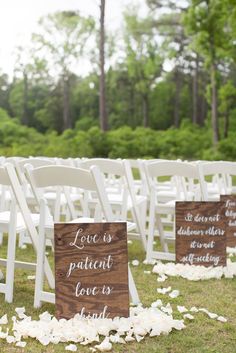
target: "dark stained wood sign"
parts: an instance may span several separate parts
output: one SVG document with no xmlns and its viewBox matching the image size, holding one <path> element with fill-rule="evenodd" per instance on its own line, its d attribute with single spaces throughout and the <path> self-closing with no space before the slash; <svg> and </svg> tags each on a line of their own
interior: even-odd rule
<svg viewBox="0 0 236 353">
<path fill-rule="evenodd" d="M 236 245 L 236 195 L 221 195 L 220 200 L 224 202 L 225 204 L 225 215 L 227 222 L 227 236 L 226 238 L 227 246 L 231 247 L 235 247 Z"/>
<path fill-rule="evenodd" d="M 84 317 L 107 318 L 113 318 L 117 316 L 125 317 L 129 316 L 128 262 L 127 245 L 127 227 L 125 222 L 119 222 L 115 223 L 58 223 L 54 225 L 55 245 L 55 276 L 56 286 L 55 290 L 56 298 L 56 317 L 70 319 L 77 313 Z"/>
<path fill-rule="evenodd" d="M 224 202 L 176 202 L 176 262 L 184 264 L 211 266 L 226 266 L 226 229 L 225 206 Z"/>
</svg>

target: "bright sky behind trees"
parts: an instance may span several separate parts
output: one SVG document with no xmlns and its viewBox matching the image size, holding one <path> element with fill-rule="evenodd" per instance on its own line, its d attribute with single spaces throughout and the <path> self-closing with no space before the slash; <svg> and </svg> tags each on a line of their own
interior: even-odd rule
<svg viewBox="0 0 236 353">
<path fill-rule="evenodd" d="M 29 44 L 31 33 L 37 30 L 37 23 L 39 18 L 49 13 L 66 10 L 79 10 L 83 16 L 91 15 L 98 19 L 99 15 L 99 0 L 6 0 L 8 1 L 2 0 L 0 3 L 0 71 L 6 72 L 11 75 L 12 74 L 15 60 L 14 53 L 14 48 L 19 45 L 23 46 Z M 127 5 L 128 4 L 137 5 L 140 3 L 142 8 L 144 5 L 144 1 L 140 0 L 107 0 L 106 11 L 106 25 L 109 30 L 116 30 L 122 25 L 122 13 Z"/>
</svg>

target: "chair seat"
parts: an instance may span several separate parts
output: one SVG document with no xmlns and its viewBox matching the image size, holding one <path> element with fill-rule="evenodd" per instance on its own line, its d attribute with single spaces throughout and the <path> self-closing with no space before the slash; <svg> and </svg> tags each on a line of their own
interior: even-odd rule
<svg viewBox="0 0 236 353">
<path fill-rule="evenodd" d="M 0 227 L 1 231 L 6 232 L 8 232 L 9 228 L 10 216 L 10 211 L 3 211 L 5 212 L 0 212 Z M 21 213 L 19 212 L 17 213 L 16 232 L 18 233 L 26 230 L 26 226 L 23 218 Z M 38 226 L 39 224 L 39 214 L 31 214 L 32 219 L 35 226 Z"/>
<path fill-rule="evenodd" d="M 44 198 L 48 201 L 49 204 L 53 203 L 54 205 L 57 196 L 55 192 L 47 192 L 44 194 Z M 78 201 L 82 199 L 82 195 L 78 194 L 72 194 L 74 193 L 70 194 L 70 197 L 73 202 Z M 61 196 L 60 203 L 64 205 L 65 204 L 67 204 L 67 202 L 66 198 L 64 194 L 61 194 Z"/>
</svg>

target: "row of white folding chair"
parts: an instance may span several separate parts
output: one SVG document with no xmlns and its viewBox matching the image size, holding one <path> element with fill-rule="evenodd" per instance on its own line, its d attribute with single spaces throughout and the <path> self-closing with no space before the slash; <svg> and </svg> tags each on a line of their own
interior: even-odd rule
<svg viewBox="0 0 236 353">
<path fill-rule="evenodd" d="M 165 230 L 165 221 L 160 215 L 167 214 L 172 215 L 174 221 L 175 211 L 175 201 L 182 201 L 200 200 L 205 201 L 218 201 L 220 198 L 220 194 L 230 194 L 232 191 L 232 185 L 227 185 L 227 181 L 232 180 L 232 176 L 236 176 L 236 162 L 205 162 L 191 163 L 167 161 L 169 162 L 156 162 L 148 164 L 146 168 L 149 180 L 151 200 L 150 201 L 149 228 L 147 255 L 148 261 L 153 258 L 173 260 L 175 258 L 174 254 L 169 253 L 168 242 L 175 239 L 175 231 L 174 227 L 175 223 L 173 221 L 173 230 L 172 234 Z M 179 186 L 181 187 L 178 192 L 178 196 L 170 202 L 163 203 L 163 201 L 159 196 L 155 182 L 156 177 L 167 176 L 167 175 L 171 176 L 175 175 L 176 180 L 179 179 Z M 157 224 L 158 234 L 159 234 L 163 252 L 155 252 L 153 249 L 153 243 L 155 232 L 155 221 Z M 217 176 L 221 181 L 217 185 L 215 193 L 209 192 L 209 176 L 213 177 Z M 187 179 L 187 181 L 184 186 L 183 181 Z M 190 187 L 190 191 L 189 193 L 188 187 Z"/>
<path fill-rule="evenodd" d="M 232 177 L 236 175 L 236 162 L 223 161 L 207 162 L 199 161 L 198 163 L 200 176 L 200 180 L 202 193 L 202 199 L 206 201 L 218 201 L 221 194 L 229 194 L 233 193 L 234 189 L 232 182 Z M 211 179 L 211 181 L 208 180 Z"/>
<path fill-rule="evenodd" d="M 103 177 L 97 166 L 91 167 L 91 171 L 78 168 L 62 166 L 49 166 L 34 169 L 30 168 L 27 168 L 28 176 L 31 183 L 32 187 L 37 193 L 37 189 L 43 188 L 51 186 L 70 187 L 80 188 L 87 191 L 92 192 L 97 194 L 97 212 L 95 212 L 96 219 L 89 217 L 84 217 L 72 220 L 72 222 L 85 222 L 85 223 L 105 220 L 110 222 L 117 221 L 110 206 L 105 190 Z M 46 219 L 48 219 L 49 208 L 47 206 L 46 200 L 42 198 L 40 201 L 41 205 L 41 217 L 39 233 L 39 249 L 37 259 L 36 284 L 35 287 L 35 299 L 34 303 L 35 307 L 39 307 L 42 301 L 55 302 L 55 296 L 53 293 L 45 292 L 43 289 L 44 266 L 45 256 L 45 241 L 48 236 L 53 241 L 53 223 L 50 228 L 46 226 Z M 135 304 L 139 302 L 138 294 L 130 270 L 129 271 L 129 287 L 132 300 Z"/>
<path fill-rule="evenodd" d="M 10 210 L 2 211 L 0 213 L 0 228 L 2 232 L 8 233 L 7 258 L 1 258 L 0 263 L 2 266 L 6 266 L 6 276 L 5 283 L 0 283 L 0 292 L 5 294 L 5 300 L 8 302 L 12 302 L 13 298 L 14 280 L 14 275 L 15 267 L 17 267 L 34 270 L 36 269 L 36 264 L 33 263 L 16 261 L 16 235 L 22 232 L 27 232 L 30 234 L 33 246 L 36 252 L 38 247 L 38 233 L 36 229 L 40 222 L 40 218 L 39 214 L 31 214 L 26 202 L 23 191 L 14 168 L 12 164 L 10 164 L 0 168 L 0 184 L 11 188 L 12 196 Z M 45 272 L 50 286 L 54 287 L 53 275 L 51 269 L 47 260 L 45 260 Z"/>
<path fill-rule="evenodd" d="M 128 219 L 129 213 L 130 212 L 132 216 L 132 220 L 135 224 L 139 239 L 141 239 L 144 249 L 146 249 L 146 242 L 145 227 L 147 207 L 146 197 L 141 195 L 136 195 L 135 192 L 134 181 L 129 163 L 125 160 L 100 159 L 91 159 L 86 161 L 80 162 L 80 167 L 86 169 L 90 168 L 91 166 L 96 165 L 102 173 L 104 177 L 108 198 L 113 210 L 116 214 L 117 219 Z M 90 195 L 89 202 L 93 203 L 92 195 Z"/>
<path fill-rule="evenodd" d="M 140 233 L 145 250 L 146 248 L 145 226 L 146 216 L 146 198 L 140 195 L 136 196 L 133 191 L 133 180 L 131 170 L 128 163 L 121 160 L 101 159 L 88 159 L 90 160 L 79 161 L 81 167 L 88 169 L 91 165 L 98 165 L 102 173 L 109 176 L 107 189 L 109 200 L 116 212 L 117 219 L 127 219 L 127 211 L 131 211 L 140 239 Z M 94 203 L 91 196 L 83 195 L 83 199 L 81 199 L 81 192 L 74 190 L 74 193 L 64 189 L 64 193 L 57 194 L 57 199 L 56 206 L 58 211 L 53 214 L 55 220 L 59 220 L 59 207 L 60 203 L 58 199 L 65 195 L 70 193 L 73 202 L 68 203 L 68 197 L 65 197 L 67 204 L 74 217 L 75 211 L 73 201 L 80 201 L 83 211 L 82 213 L 88 212 L 86 202 L 87 196 L 90 206 Z M 71 160 L 65 160 L 57 159 L 56 164 L 60 164 L 69 165 L 73 164 Z M 35 195 L 37 200 L 43 194 L 39 195 Z M 80 197 L 75 199 L 76 194 Z M 55 213 L 58 215 L 55 218 Z M 46 199 L 47 195 L 45 195 Z"/>
<path fill-rule="evenodd" d="M 42 239 L 44 244 L 46 234 L 52 234 L 53 224 L 53 220 L 49 214 L 45 199 L 41 199 L 41 215 L 36 215 L 36 221 L 32 218 L 21 187 L 14 168 L 12 165 L 7 165 L 6 169 L 2 169 L 2 183 L 12 187 L 14 195 L 12 205 L 14 205 L 14 201 L 18 204 L 23 220 L 21 223 L 25 227 L 22 229 L 28 231 L 37 254 L 37 263 L 42 265 L 37 268 L 35 295 L 35 305 L 39 305 L 41 301 L 51 301 L 52 297 L 50 293 L 44 293 L 41 283 L 44 270 L 48 280 L 51 289 L 55 286 L 53 274 L 51 269 L 45 256 L 45 248 L 43 252 L 38 252 L 39 247 L 38 240 L 42 250 Z M 78 187 L 88 187 L 92 181 L 91 187 L 93 191 L 98 191 L 99 199 L 103 201 L 99 208 L 103 210 L 105 215 L 105 219 L 109 221 L 114 221 L 113 215 L 109 209 L 110 205 L 103 202 L 106 196 L 102 189 L 102 178 L 100 172 L 95 170 L 94 174 L 99 182 L 95 183 L 89 171 L 80 170 L 76 168 L 55 166 L 37 168 L 33 170 L 34 174 L 39 173 L 38 181 L 40 186 L 47 186 L 60 185 L 64 183 L 69 186 Z M 9 255 L 6 261 L 7 265 L 7 280 L 5 284 L 1 284 L 0 289 L 5 295 L 7 301 L 12 301 L 13 294 L 14 272 L 15 265 L 26 268 L 35 269 L 35 264 L 17 263 L 15 259 L 15 252 L 16 230 L 19 229 L 15 227 L 14 218 L 14 213 L 11 213 L 11 221 L 7 223 L 10 228 L 10 233 L 8 245 L 8 249 Z M 129 281 L 131 297 L 134 303 L 138 303 L 139 299 L 132 275 L 129 269 Z M 36 228 L 39 223 L 39 234 Z M 82 221 L 86 220 L 82 217 Z M 4 263 L 3 259 L 0 263 Z M 99 184 L 99 189 L 96 188 Z"/>
</svg>

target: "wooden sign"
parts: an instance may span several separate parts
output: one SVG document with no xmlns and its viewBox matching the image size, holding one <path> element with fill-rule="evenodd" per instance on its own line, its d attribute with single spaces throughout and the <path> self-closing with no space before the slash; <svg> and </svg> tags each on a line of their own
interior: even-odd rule
<svg viewBox="0 0 236 353">
<path fill-rule="evenodd" d="M 226 238 L 227 246 L 231 247 L 235 247 L 236 245 L 236 195 L 221 195 L 219 199 L 225 203 L 225 214 L 227 225 L 227 234 Z"/>
<path fill-rule="evenodd" d="M 105 318 L 113 318 L 117 316 L 125 317 L 129 316 L 128 262 L 127 245 L 127 227 L 125 222 L 118 222 L 116 223 L 82 223 L 78 224 L 66 223 L 59 223 L 54 225 L 55 239 L 55 276 L 56 286 L 55 290 L 56 296 L 56 317 L 70 319 L 77 313 L 84 317 Z"/>
<path fill-rule="evenodd" d="M 224 215 L 225 209 L 224 211 L 225 206 L 223 202 L 176 202 L 176 262 L 185 264 L 211 266 L 226 266 L 226 220 Z"/>
</svg>

